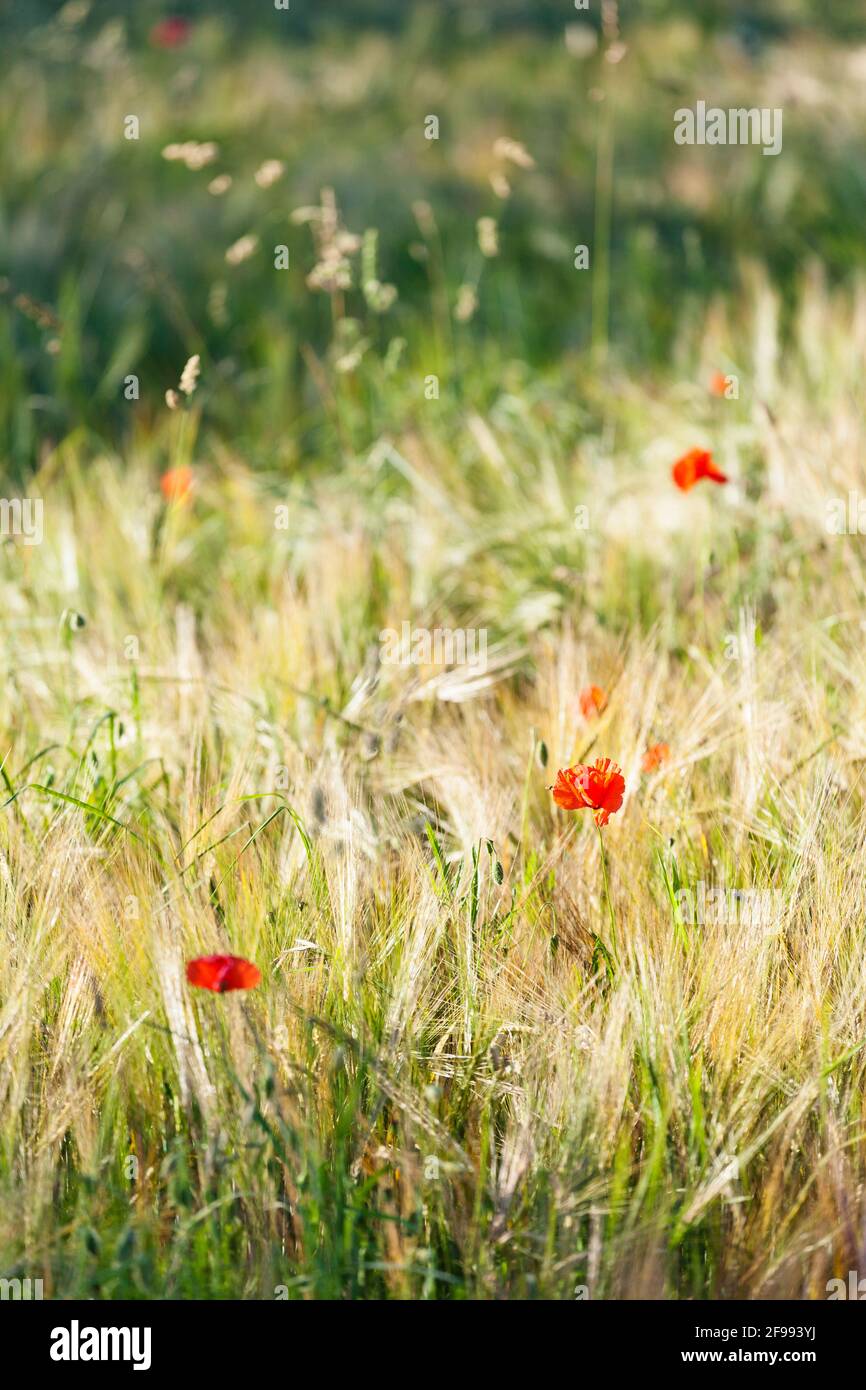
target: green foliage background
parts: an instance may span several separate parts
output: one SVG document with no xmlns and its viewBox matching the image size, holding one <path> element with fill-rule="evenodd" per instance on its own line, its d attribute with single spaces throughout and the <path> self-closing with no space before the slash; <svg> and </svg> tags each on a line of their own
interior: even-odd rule
<svg viewBox="0 0 866 1390">
<path fill-rule="evenodd" d="M 445 370 L 457 391 L 471 390 L 480 402 L 512 356 L 539 370 L 582 354 L 591 338 L 590 278 L 573 271 L 573 245 L 593 244 L 599 122 L 610 118 L 615 182 L 611 222 L 610 328 L 617 353 L 641 364 L 670 358 L 682 319 L 737 283 L 744 260 L 759 256 L 786 291 L 814 255 L 838 278 L 861 264 L 866 135 L 856 108 L 811 99 L 809 82 L 834 87 L 840 68 L 866 39 L 866 17 L 857 3 L 622 3 L 618 16 L 627 56 L 613 68 L 600 53 L 577 59 L 566 44 L 567 25 L 600 26 L 600 5 L 580 13 L 564 0 L 481 4 L 311 3 L 295 0 L 287 12 L 266 5 L 188 4 L 177 10 L 194 24 L 189 44 L 163 52 L 148 42 L 160 6 L 7 4 L 0 22 L 0 284 L 0 439 L 8 465 L 17 476 L 74 427 L 117 442 L 148 421 L 185 357 L 197 350 L 218 382 L 209 423 L 252 440 L 263 461 L 295 467 L 300 453 L 285 437 L 319 447 L 323 423 L 302 348 L 322 352 L 332 333 L 328 304 L 304 285 L 312 260 L 308 229 L 290 224 L 289 213 L 332 185 L 349 229 L 379 228 L 381 276 L 400 287 L 399 305 L 380 328 L 383 349 L 394 333 L 407 339 L 405 400 L 388 406 L 405 414 L 424 372 Z M 478 312 L 446 363 L 436 351 L 428 273 L 413 255 L 416 199 L 430 202 L 439 227 L 447 294 L 478 273 L 476 219 L 501 214 L 501 256 L 485 273 Z M 773 160 L 754 148 L 692 152 L 693 186 L 677 180 L 672 111 L 700 97 L 711 103 L 784 105 L 784 153 Z M 504 208 L 488 186 L 489 150 L 500 133 L 523 140 L 537 162 Z M 221 159 L 197 174 L 160 157 L 167 142 L 216 139 Z M 64 324 L 60 353 L 45 353 L 45 331 L 10 305 L 21 292 L 49 308 Z M 262 253 L 227 275 L 224 249 L 248 230 L 261 237 Z M 286 177 L 267 193 L 255 188 L 251 173 L 269 156 L 286 162 Z M 236 180 L 226 199 L 211 198 L 206 183 L 223 168 Z M 141 402 L 134 412 L 121 394 L 128 371 L 141 377 Z M 276 276 L 269 247 L 287 243 L 293 268 Z M 123 116 L 139 115 L 141 140 L 123 139 Z M 440 141 L 424 140 L 424 117 L 440 116 Z M 213 287 L 226 285 L 225 313 L 213 313 Z"/>
</svg>

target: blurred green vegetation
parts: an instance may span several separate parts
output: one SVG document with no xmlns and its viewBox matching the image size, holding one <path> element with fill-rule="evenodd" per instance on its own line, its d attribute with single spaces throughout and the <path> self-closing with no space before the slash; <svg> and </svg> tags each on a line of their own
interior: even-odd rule
<svg viewBox="0 0 866 1390">
<path fill-rule="evenodd" d="M 208 427 L 239 446 L 252 464 L 291 468 L 336 444 L 356 450 L 422 406 L 424 377 L 439 374 L 443 392 L 484 406 L 501 389 L 503 364 L 513 360 L 579 377 L 592 335 L 630 365 L 664 368 L 682 323 L 740 280 L 744 264 L 759 257 L 786 293 L 812 257 L 843 281 L 863 260 L 861 212 L 866 194 L 866 12 L 848 1 L 768 0 L 764 5 L 654 1 L 577 11 L 563 0 L 408 5 L 378 0 L 272 8 L 202 3 L 177 7 L 191 25 L 185 43 L 161 49 L 152 37 L 165 8 L 73 0 L 64 6 L 11 4 L 0 12 L 0 439 L 6 466 L 17 476 L 33 466 L 42 450 L 81 428 L 114 448 L 148 429 L 187 356 L 201 352 Z M 333 301 L 305 284 L 314 261 L 309 227 L 291 222 L 292 210 L 318 201 L 324 187 L 333 187 L 345 226 L 354 233 L 378 228 L 378 274 L 400 292 L 388 313 L 371 313 L 356 285 L 339 307 L 377 370 L 344 374 L 342 429 L 337 429 L 318 365 L 334 347 Z M 700 98 L 718 104 L 783 107 L 784 151 L 766 159 L 758 148 L 682 149 L 673 142 L 673 111 Z M 524 143 L 536 167 L 511 170 L 512 195 L 503 201 L 490 187 L 494 141 L 503 135 Z M 215 162 L 197 171 L 162 156 L 165 145 L 189 140 L 217 142 Z M 484 215 L 498 218 L 500 255 L 485 261 L 478 248 L 475 223 Z M 258 251 L 241 265 L 227 265 L 225 250 L 247 233 L 259 237 Z M 265 190 L 252 177 L 265 158 L 284 162 L 284 177 Z M 465 322 L 453 315 L 462 284 L 477 291 L 477 311 Z M 213 197 L 207 186 L 221 172 L 234 180 L 225 196 Z M 590 273 L 573 268 L 578 243 L 591 248 Z M 140 377 L 140 400 L 124 399 L 124 377 Z M 290 269 L 275 271 L 273 247 L 288 246 Z M 140 139 L 124 139 L 124 117 L 139 117 Z M 425 117 L 439 117 L 440 139 L 425 140 Z M 608 149 L 612 195 L 609 222 L 604 207 Z M 430 207 L 426 236 L 419 229 L 417 203 Z"/>
</svg>

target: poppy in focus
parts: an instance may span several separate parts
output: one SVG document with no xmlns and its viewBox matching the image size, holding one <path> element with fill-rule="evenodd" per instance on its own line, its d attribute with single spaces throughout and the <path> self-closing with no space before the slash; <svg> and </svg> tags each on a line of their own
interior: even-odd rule
<svg viewBox="0 0 866 1390">
<path fill-rule="evenodd" d="M 727 484 L 728 478 L 715 463 L 710 452 L 695 448 L 684 455 L 673 465 L 672 474 L 675 483 L 682 491 L 688 491 L 700 480 L 707 479 L 720 484 Z"/>
<path fill-rule="evenodd" d="M 192 493 L 194 477 L 192 468 L 188 465 L 182 465 L 165 471 L 160 480 L 160 488 L 166 501 L 181 503 L 186 502 Z"/>
<path fill-rule="evenodd" d="M 159 48 L 168 49 L 179 47 L 186 43 L 190 35 L 192 26 L 188 20 L 178 16 L 172 16 L 154 25 L 149 36 L 151 45 Z"/>
<path fill-rule="evenodd" d="M 565 810 L 592 809 L 597 826 L 606 825 L 610 817 L 622 806 L 625 783 L 620 767 L 609 758 L 599 758 L 592 766 L 580 764 L 558 772 L 556 782 L 551 789 L 556 803 Z"/>
<path fill-rule="evenodd" d="M 590 719 L 603 710 L 607 702 L 606 694 L 601 688 L 595 685 L 590 685 L 580 692 L 579 699 L 581 711 L 585 719 Z"/>
<path fill-rule="evenodd" d="M 646 750 L 642 762 L 642 770 L 650 774 L 670 759 L 670 749 L 667 743 L 660 742 L 652 745 Z"/>
<path fill-rule="evenodd" d="M 246 959 L 231 955 L 218 954 L 194 959 L 187 964 L 186 973 L 189 984 L 221 993 L 233 990 L 253 988 L 261 982 L 261 973 L 258 967 Z"/>
</svg>

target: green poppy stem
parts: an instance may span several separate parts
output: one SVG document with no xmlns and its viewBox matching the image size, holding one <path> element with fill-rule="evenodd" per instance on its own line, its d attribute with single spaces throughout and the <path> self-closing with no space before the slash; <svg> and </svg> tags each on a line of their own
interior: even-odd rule
<svg viewBox="0 0 866 1390">
<path fill-rule="evenodd" d="M 607 904 L 611 930 L 611 953 L 615 962 L 617 961 L 617 938 L 616 923 L 610 890 L 605 847 L 601 827 L 596 824 L 599 841 L 604 887 Z"/>
</svg>

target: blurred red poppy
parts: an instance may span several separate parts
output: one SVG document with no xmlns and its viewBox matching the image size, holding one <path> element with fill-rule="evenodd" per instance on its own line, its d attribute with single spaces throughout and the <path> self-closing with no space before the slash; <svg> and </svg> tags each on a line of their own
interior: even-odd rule
<svg viewBox="0 0 866 1390">
<path fill-rule="evenodd" d="M 590 719 L 603 710 L 607 702 L 606 694 L 601 688 L 595 685 L 590 685 L 580 692 L 579 699 L 581 711 L 585 719 Z"/>
<path fill-rule="evenodd" d="M 710 379 L 709 390 L 712 395 L 719 397 L 725 397 L 728 387 L 728 378 L 723 372 L 716 370 Z"/>
<path fill-rule="evenodd" d="M 672 474 L 675 483 L 682 491 L 688 491 L 698 482 L 703 479 L 708 479 L 719 484 L 727 484 L 728 478 L 716 465 L 710 452 L 695 448 L 684 455 L 673 465 Z"/>
<path fill-rule="evenodd" d="M 149 36 L 151 45 L 159 48 L 168 49 L 179 47 L 186 43 L 192 30 L 192 24 L 187 20 L 178 16 L 171 16 L 153 26 Z"/>
<path fill-rule="evenodd" d="M 598 758 L 593 766 L 579 764 L 558 772 L 552 791 L 555 802 L 565 810 L 592 809 L 597 826 L 603 826 L 616 811 L 622 806 L 625 784 L 620 767 L 609 758 Z"/>
<path fill-rule="evenodd" d="M 642 768 L 644 772 L 649 773 L 655 770 L 670 759 L 670 749 L 667 743 L 660 742 L 652 745 L 646 750 L 642 762 Z"/>
<path fill-rule="evenodd" d="M 194 476 L 192 468 L 188 465 L 181 465 L 165 471 L 160 480 L 160 487 L 163 495 L 168 502 L 182 503 L 189 499 L 193 490 Z"/>
<path fill-rule="evenodd" d="M 218 954 L 194 959 L 189 962 L 186 969 L 187 980 L 192 985 L 221 993 L 233 990 L 253 988 L 261 982 L 261 973 L 258 967 L 246 959 L 230 955 Z"/>
</svg>

